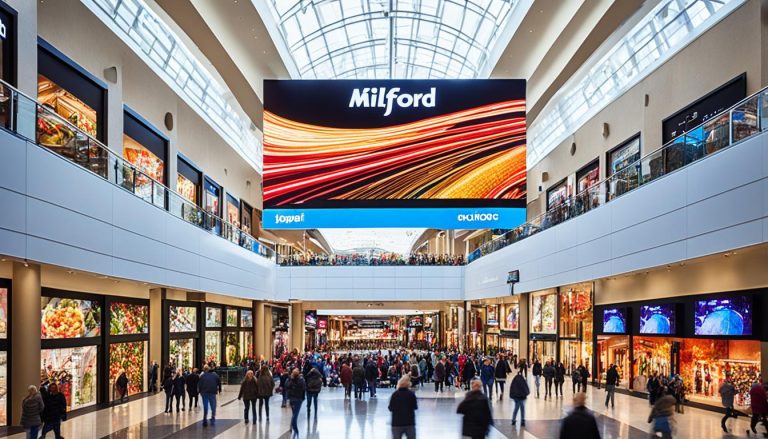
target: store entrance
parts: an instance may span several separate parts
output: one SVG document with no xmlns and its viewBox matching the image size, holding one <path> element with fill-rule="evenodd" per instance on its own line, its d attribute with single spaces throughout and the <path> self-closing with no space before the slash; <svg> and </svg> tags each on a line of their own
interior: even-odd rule
<svg viewBox="0 0 768 439">
<path fill-rule="evenodd" d="M 547 361 L 555 361 L 556 353 L 556 342 L 553 340 L 532 340 L 530 343 L 529 357 L 530 355 L 529 361 L 532 362 L 536 359 L 540 360 L 543 363 Z"/>
<path fill-rule="evenodd" d="M 604 384 L 607 372 L 611 365 L 616 365 L 619 376 L 619 387 L 627 388 L 629 384 L 629 336 L 598 336 L 597 352 L 598 382 Z"/>
</svg>

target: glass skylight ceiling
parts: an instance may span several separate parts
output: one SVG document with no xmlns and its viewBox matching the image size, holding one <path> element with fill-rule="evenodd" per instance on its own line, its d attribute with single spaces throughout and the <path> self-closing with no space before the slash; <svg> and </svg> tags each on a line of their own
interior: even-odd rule
<svg viewBox="0 0 768 439">
<path fill-rule="evenodd" d="M 256 5 L 266 3 L 295 67 L 294 76 L 304 79 L 382 79 L 475 78 L 481 75 L 489 62 L 495 64 L 492 53 L 497 44 L 506 45 L 507 41 L 502 36 L 522 0 L 253 0 Z M 265 22 L 268 18 L 263 12 L 262 16 Z"/>
<path fill-rule="evenodd" d="M 345 253 L 355 251 L 377 250 L 376 253 L 383 251 L 405 255 L 409 254 L 415 240 L 423 233 L 425 229 L 404 229 L 393 228 L 389 229 L 319 229 L 319 231 L 333 249 L 334 253 Z"/>
<path fill-rule="evenodd" d="M 528 130 L 527 165 L 529 169 L 535 165 L 582 125 L 619 96 L 708 29 L 742 4 L 746 0 L 662 0 L 618 41 L 608 41 L 596 53 L 550 100 Z"/>
</svg>

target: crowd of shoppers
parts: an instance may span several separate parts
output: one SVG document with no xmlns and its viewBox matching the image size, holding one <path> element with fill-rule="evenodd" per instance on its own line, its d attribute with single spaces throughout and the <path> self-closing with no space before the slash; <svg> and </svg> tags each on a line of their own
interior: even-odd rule
<svg viewBox="0 0 768 439">
<path fill-rule="evenodd" d="M 283 266 L 403 266 L 407 265 L 426 266 L 457 266 L 466 264 L 464 255 L 432 254 L 416 253 L 408 255 L 403 255 L 395 253 L 379 253 L 381 254 L 315 255 L 306 256 L 300 255 L 280 256 L 279 263 Z"/>
</svg>

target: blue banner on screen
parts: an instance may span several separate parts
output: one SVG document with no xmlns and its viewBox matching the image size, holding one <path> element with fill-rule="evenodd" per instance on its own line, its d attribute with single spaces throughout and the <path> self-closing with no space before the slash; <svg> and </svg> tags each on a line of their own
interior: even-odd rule
<svg viewBox="0 0 768 439">
<path fill-rule="evenodd" d="M 349 228 L 381 227 L 384 223 L 389 227 L 424 227 L 446 229 L 471 229 L 490 228 L 511 229 L 525 222 L 525 208 L 488 208 L 472 209 L 450 208 L 412 208 L 408 209 L 386 208 L 367 209 L 363 208 L 349 208 L 347 209 L 270 209 L 264 211 L 263 224 L 266 229 Z"/>
</svg>

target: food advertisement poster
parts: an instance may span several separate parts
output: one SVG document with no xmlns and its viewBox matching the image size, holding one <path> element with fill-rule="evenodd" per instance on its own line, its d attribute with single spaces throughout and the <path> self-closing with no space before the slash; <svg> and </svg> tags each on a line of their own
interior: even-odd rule
<svg viewBox="0 0 768 439">
<path fill-rule="evenodd" d="M 0 288 L 0 339 L 7 339 L 8 327 L 8 290 L 5 288 Z M 4 423 L 0 423 L 0 425 L 5 425 Z"/>
<path fill-rule="evenodd" d="M 52 297 L 41 297 L 41 339 L 66 339 L 88 337 L 95 337 L 101 335 L 101 308 L 98 302 L 87 300 Z"/>
<path fill-rule="evenodd" d="M 114 302 L 110 304 L 110 335 L 144 334 L 148 333 L 149 307 L 145 305 L 134 304 L 128 303 Z"/>
<path fill-rule="evenodd" d="M 556 329 L 555 315 L 557 299 L 557 294 L 547 294 L 547 295 L 532 296 L 533 317 L 532 318 L 532 332 L 537 333 L 555 333 Z"/>
<path fill-rule="evenodd" d="M 238 334 L 235 332 L 227 332 L 225 335 L 226 342 L 225 349 L 226 357 L 226 361 L 227 365 L 236 365 L 239 361 L 239 356 L 238 349 L 239 345 Z"/>
<path fill-rule="evenodd" d="M 214 307 L 206 307 L 206 327 L 222 327 L 222 309 Z"/>
<path fill-rule="evenodd" d="M 82 347 L 57 349 L 42 349 L 41 354 L 41 385 L 46 385 L 54 382 L 59 385 L 59 390 L 64 394 L 67 404 L 67 411 L 96 404 L 97 386 L 97 354 L 98 350 L 96 346 L 86 346 Z"/>
<path fill-rule="evenodd" d="M 170 332 L 195 332 L 197 328 L 196 322 L 197 312 L 197 307 L 188 307 L 171 305 L 169 308 L 169 314 Z"/>
<path fill-rule="evenodd" d="M 205 331 L 205 350 L 204 354 L 206 363 L 214 363 L 218 365 L 220 361 L 221 341 L 221 335 L 220 331 Z"/>
<path fill-rule="evenodd" d="M 243 327 L 253 327 L 253 314 L 251 310 L 241 310 L 240 313 L 240 322 L 241 320 L 240 326 Z"/>
<path fill-rule="evenodd" d="M 229 327 L 237 327 L 238 325 L 238 317 L 237 310 L 235 309 L 227 309 L 226 312 L 226 326 Z"/>
<path fill-rule="evenodd" d="M 109 382 L 113 387 L 122 370 L 125 372 L 128 380 L 128 394 L 133 395 L 138 393 L 142 393 L 145 389 L 145 377 L 147 377 L 147 342 L 143 341 L 111 344 L 109 348 Z M 113 388 L 113 399 L 119 397 Z"/>
<path fill-rule="evenodd" d="M 194 339 L 178 339 L 176 340 L 170 340 L 169 345 L 170 360 L 173 365 L 178 368 L 179 367 L 186 369 L 191 368 L 194 361 Z"/>
</svg>

